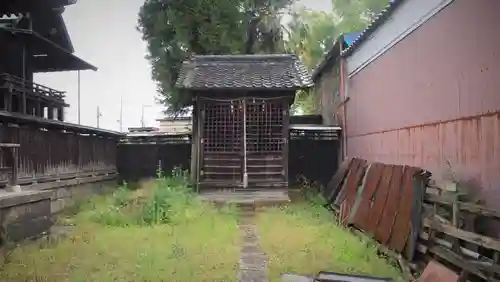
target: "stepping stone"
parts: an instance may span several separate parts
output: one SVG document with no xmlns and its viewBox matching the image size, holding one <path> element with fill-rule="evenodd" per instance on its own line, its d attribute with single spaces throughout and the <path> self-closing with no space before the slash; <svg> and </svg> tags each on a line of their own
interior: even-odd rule
<svg viewBox="0 0 500 282">
<path fill-rule="evenodd" d="M 269 282 L 267 269 L 268 261 L 268 257 L 261 249 L 258 243 L 259 237 L 257 228 L 254 222 L 256 213 L 254 207 L 240 206 L 240 211 L 238 225 L 242 237 L 242 241 L 240 253 L 239 271 L 237 279 L 238 282 Z"/>
</svg>

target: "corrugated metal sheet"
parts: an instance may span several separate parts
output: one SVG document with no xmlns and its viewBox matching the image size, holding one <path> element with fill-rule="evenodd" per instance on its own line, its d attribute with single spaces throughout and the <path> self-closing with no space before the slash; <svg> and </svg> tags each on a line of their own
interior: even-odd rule
<svg viewBox="0 0 500 282">
<path fill-rule="evenodd" d="M 388 188 L 389 193 L 388 193 L 384 209 L 380 219 L 380 221 L 375 232 L 375 238 L 378 238 L 379 242 L 385 245 L 388 244 L 396 218 L 398 214 L 400 201 L 404 201 L 404 199 L 400 199 L 401 192 L 402 188 L 402 181 L 404 173 L 404 166 L 393 166 L 392 179 L 389 187 Z"/>
<path fill-rule="evenodd" d="M 486 192 L 485 197 L 487 201 L 500 203 L 500 194 L 492 192 L 499 190 L 500 176 L 500 114 L 494 114 L 471 119 L 467 119 L 391 131 L 350 138 L 348 140 L 348 155 L 362 157 L 372 161 L 412 165 L 425 168 L 433 172 L 435 178 L 446 177 L 449 171 L 446 161 L 450 163 L 455 173 L 469 185 L 473 192 Z"/>
<path fill-rule="evenodd" d="M 500 1 L 484 0 L 479 4 L 474 1 L 456 0 L 453 3 L 352 78 L 350 82 L 349 93 L 350 100 L 346 104 L 347 155 L 351 157 L 362 157 L 371 161 L 418 166 L 432 171 L 435 178 L 444 177 L 447 171 L 447 160 L 461 179 L 467 182 L 471 192 L 482 192 L 485 200 L 490 203 L 500 203 L 500 193 L 495 193 L 500 187 L 500 98 L 500 64 L 500 36 L 492 36 L 500 23 L 496 10 L 500 10 Z"/>
<path fill-rule="evenodd" d="M 402 183 L 402 189 L 400 198 L 401 200 L 397 203 L 398 207 L 398 212 L 393 225 L 389 242 L 389 247 L 400 252 L 404 249 L 410 235 L 412 224 L 412 210 L 417 207 L 414 200 L 415 194 L 413 184 L 415 174 L 422 169 L 415 167 L 405 167 Z"/>
<path fill-rule="evenodd" d="M 421 168 L 378 163 L 367 164 L 366 160 L 353 158 L 340 192 L 334 200 L 333 210 L 339 210 L 339 215 L 343 225 L 353 225 L 364 232 L 371 235 L 374 239 L 401 254 L 405 249 L 405 257 L 411 261 L 413 257 L 420 228 L 420 218 L 426 186 L 430 173 L 425 173 Z"/>
<path fill-rule="evenodd" d="M 373 202 L 373 198 L 378 186 L 380 182 L 380 179 L 384 169 L 384 165 L 380 163 L 373 163 L 368 167 L 364 181 L 363 190 L 360 195 L 359 201 L 356 205 L 355 210 L 353 208 L 353 212 L 352 221 L 355 226 L 363 230 L 368 230 L 369 220 L 371 207 Z"/>
</svg>

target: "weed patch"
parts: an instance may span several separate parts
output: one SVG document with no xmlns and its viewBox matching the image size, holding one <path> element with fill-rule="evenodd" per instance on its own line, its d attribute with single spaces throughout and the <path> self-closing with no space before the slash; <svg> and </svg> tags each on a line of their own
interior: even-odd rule
<svg viewBox="0 0 500 282">
<path fill-rule="evenodd" d="M 65 220 L 75 225 L 66 238 L 56 245 L 42 248 L 38 246 L 23 246 L 16 249 L 9 258 L 9 262 L 0 271 L 0 280 L 5 281 L 233 281 L 236 276 L 239 257 L 237 219 L 235 210 L 231 207 L 225 207 L 219 211 L 201 202 L 195 197 L 187 183 L 185 173 L 176 170 L 171 178 L 160 176 L 156 180 L 143 184 L 142 188 L 133 190 L 124 185 L 108 196 L 97 196 L 80 207 L 80 213 Z"/>
<path fill-rule="evenodd" d="M 400 279 L 400 273 L 396 267 L 388 261 L 378 256 L 376 250 L 376 246 L 370 242 L 359 238 L 337 224 L 331 213 L 322 207 L 323 198 L 308 193 L 308 201 L 294 203 L 284 207 L 267 209 L 259 216 L 257 221 L 260 237 L 260 244 L 269 257 L 269 265 L 270 281 L 280 281 L 280 275 L 284 273 L 295 273 L 309 275 L 313 275 L 321 271 L 331 271 L 343 273 L 373 275 L 381 277 L 389 277 Z"/>
</svg>

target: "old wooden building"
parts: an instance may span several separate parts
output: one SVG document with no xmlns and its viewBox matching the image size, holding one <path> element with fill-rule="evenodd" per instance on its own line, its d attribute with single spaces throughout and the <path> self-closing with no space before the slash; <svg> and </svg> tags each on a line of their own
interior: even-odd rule
<svg viewBox="0 0 500 282">
<path fill-rule="evenodd" d="M 195 56 L 184 62 L 176 86 L 187 95 L 191 95 L 194 102 L 193 115 L 193 144 L 191 166 L 192 175 L 199 188 L 239 188 L 288 187 L 288 165 L 289 109 L 297 90 L 311 87 L 313 83 L 308 71 L 294 55 L 277 54 L 275 55 L 229 55 Z"/>
<path fill-rule="evenodd" d="M 64 92 L 53 89 L 33 82 L 33 73 L 94 69 L 96 68 L 73 54 L 74 50 L 62 16 L 64 1 L 57 1 L 53 0 L 44 5 L 31 1 L 5 1 L 0 6 L 0 110 L 64 121 L 64 107 L 68 106 L 64 101 Z"/>
<path fill-rule="evenodd" d="M 31 1 L 27 0 L 6 0 L 0 2 L 0 187 L 15 188 L 11 190 L 17 191 L 25 189 L 35 189 L 44 183 L 44 190 L 48 187 L 65 187 L 67 180 L 73 183 L 97 182 L 99 174 L 109 180 L 116 171 L 116 145 L 120 133 L 64 122 L 64 107 L 69 106 L 64 101 L 65 92 L 33 82 L 34 73 L 85 70 L 97 70 L 94 66 L 74 55 L 74 49 L 62 16 L 65 7 L 77 1 L 63 0 Z"/>
</svg>

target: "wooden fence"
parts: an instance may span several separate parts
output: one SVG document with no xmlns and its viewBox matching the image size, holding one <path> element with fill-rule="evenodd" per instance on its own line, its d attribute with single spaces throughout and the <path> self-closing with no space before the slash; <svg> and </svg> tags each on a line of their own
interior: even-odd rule
<svg viewBox="0 0 500 282">
<path fill-rule="evenodd" d="M 143 178 L 149 178 L 156 177 L 158 169 L 166 174 L 170 174 L 175 167 L 185 170 L 189 169 L 191 153 L 191 138 L 190 134 L 174 135 L 163 135 L 149 135 L 129 136 L 122 139 L 118 147 L 117 165 L 121 180 L 136 182 Z"/>
<path fill-rule="evenodd" d="M 142 178 L 155 177 L 157 169 L 161 168 L 164 173 L 170 173 L 175 166 L 184 169 L 189 169 L 191 154 L 191 134 L 175 135 L 166 135 L 155 133 L 154 134 L 132 135 L 122 139 L 118 148 L 118 169 L 121 179 L 128 181 L 136 181 Z M 289 173 L 289 184 L 293 185 L 305 180 L 322 186 L 326 185 L 336 170 L 339 150 L 339 131 L 311 130 L 295 129 L 290 129 L 288 165 Z M 317 121 L 314 116 L 306 116 L 313 121 Z"/>
<path fill-rule="evenodd" d="M 0 187 L 5 187 L 11 185 L 23 185 L 93 175 L 116 173 L 116 148 L 118 140 L 121 134 L 115 132 L 103 130 L 51 120 L 0 111 Z"/>
<path fill-rule="evenodd" d="M 340 132 L 336 130 L 315 130 L 311 129 L 307 130 L 291 128 L 290 133 L 290 139 L 288 163 L 289 167 L 289 185 L 304 184 L 303 181 L 309 182 L 319 187 L 326 186 L 329 181 L 337 169 L 340 145 L 339 136 Z"/>
</svg>

